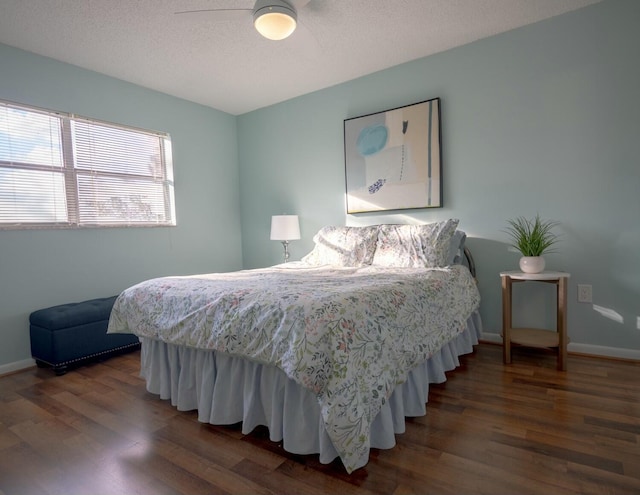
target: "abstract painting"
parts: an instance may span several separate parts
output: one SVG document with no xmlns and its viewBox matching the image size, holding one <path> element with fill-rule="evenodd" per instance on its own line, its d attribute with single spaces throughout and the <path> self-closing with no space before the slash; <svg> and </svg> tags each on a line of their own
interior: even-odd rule
<svg viewBox="0 0 640 495">
<path fill-rule="evenodd" d="M 440 114 L 440 98 L 429 100 L 385 111 L 344 120 L 344 139 L 347 213 L 353 213 L 420 208 L 442 207 L 442 168 Z"/>
</svg>

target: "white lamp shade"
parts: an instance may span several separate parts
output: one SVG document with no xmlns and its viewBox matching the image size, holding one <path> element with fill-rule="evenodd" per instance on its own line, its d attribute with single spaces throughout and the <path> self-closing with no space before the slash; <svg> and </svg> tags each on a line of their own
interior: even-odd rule
<svg viewBox="0 0 640 495">
<path fill-rule="evenodd" d="M 273 215 L 271 222 L 271 230 L 270 239 L 282 241 L 289 240 L 296 240 L 300 239 L 300 233 L 298 215 Z"/>
<path fill-rule="evenodd" d="M 263 36 L 268 39 L 278 41 L 286 38 L 291 35 L 296 28 L 296 21 L 297 17 L 296 12 L 289 4 L 280 0 L 258 0 L 255 7 L 254 14 L 254 25 L 257 31 Z"/>
</svg>

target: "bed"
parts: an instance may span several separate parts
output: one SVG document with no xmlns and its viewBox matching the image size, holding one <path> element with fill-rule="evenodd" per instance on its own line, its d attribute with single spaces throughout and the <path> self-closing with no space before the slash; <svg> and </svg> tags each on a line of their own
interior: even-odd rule
<svg viewBox="0 0 640 495">
<path fill-rule="evenodd" d="M 267 426 L 271 440 L 282 443 L 284 449 L 295 454 L 318 454 L 321 463 L 328 463 L 339 457 L 349 474 L 368 463 L 370 448 L 386 449 L 395 446 L 395 435 L 404 432 L 404 418 L 425 415 L 429 384 L 446 380 L 445 373 L 459 365 L 458 356 L 472 351 L 480 336 L 479 295 L 475 282 L 473 262 L 456 219 L 424 225 L 382 225 L 363 227 L 325 227 L 316 234 L 314 250 L 298 262 L 236 272 L 160 278 L 146 281 L 124 290 L 117 298 L 110 317 L 108 333 L 135 333 L 142 342 L 141 369 L 148 391 L 170 401 L 178 410 L 198 410 L 198 421 L 214 424 L 242 424 L 243 433 L 250 433 L 257 425 Z"/>
</svg>

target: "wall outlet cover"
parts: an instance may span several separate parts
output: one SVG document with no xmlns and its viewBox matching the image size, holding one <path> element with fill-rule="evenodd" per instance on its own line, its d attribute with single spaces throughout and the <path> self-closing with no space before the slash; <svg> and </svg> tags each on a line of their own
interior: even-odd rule
<svg viewBox="0 0 640 495">
<path fill-rule="evenodd" d="M 578 302 L 588 303 L 592 303 L 592 286 L 588 284 L 578 284 L 577 288 L 578 290 Z"/>
</svg>

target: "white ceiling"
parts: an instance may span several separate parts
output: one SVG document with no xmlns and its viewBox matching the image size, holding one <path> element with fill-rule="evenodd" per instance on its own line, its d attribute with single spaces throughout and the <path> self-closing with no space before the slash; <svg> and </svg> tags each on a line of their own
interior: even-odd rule
<svg viewBox="0 0 640 495">
<path fill-rule="evenodd" d="M 380 70 L 592 4 L 601 0 L 312 0 L 298 10 L 298 29 L 285 41 L 270 41 L 263 38 L 253 29 L 250 11 L 242 18 L 227 20 L 225 15 L 210 13 L 174 14 L 182 10 L 221 8 L 252 8 L 255 0 L 0 0 L 0 42 L 92 70 L 237 115 L 343 82 Z"/>
</svg>

